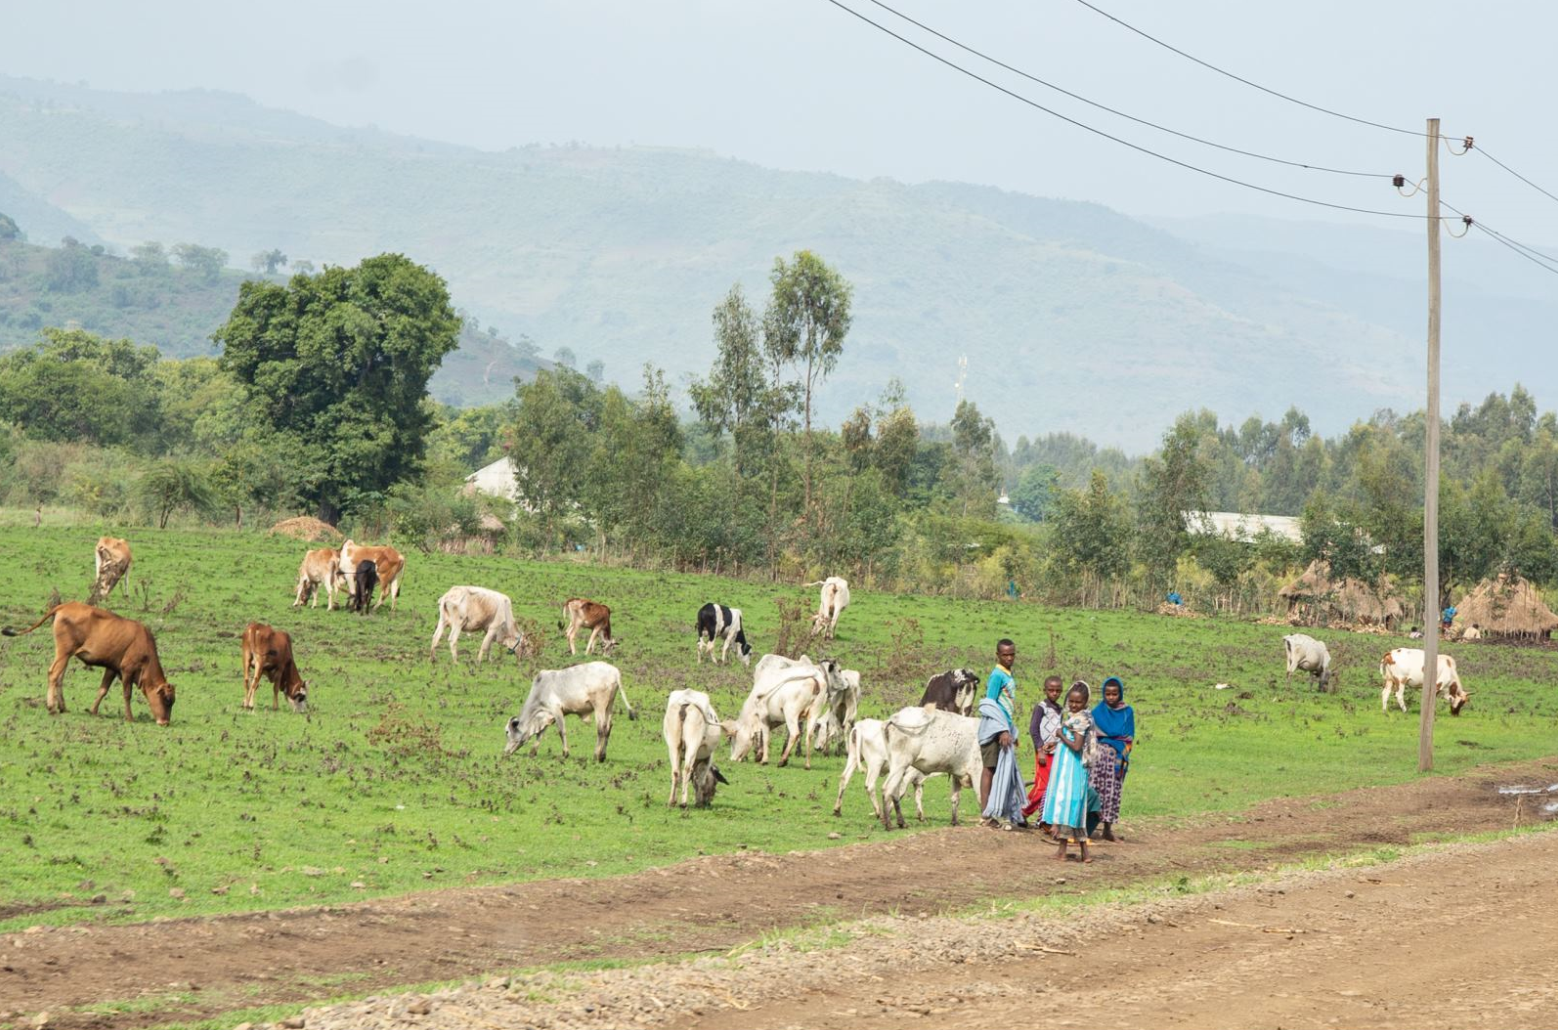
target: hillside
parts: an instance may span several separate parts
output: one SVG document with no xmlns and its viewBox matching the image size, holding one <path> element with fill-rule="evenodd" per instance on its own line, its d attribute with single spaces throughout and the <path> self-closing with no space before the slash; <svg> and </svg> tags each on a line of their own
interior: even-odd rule
<svg viewBox="0 0 1558 1030">
<path fill-rule="evenodd" d="M 154 344 L 166 354 L 177 358 L 217 352 L 209 337 L 226 320 L 237 298 L 240 283 L 252 276 L 229 270 L 207 273 L 169 261 L 165 254 L 144 254 L 132 260 L 105 253 L 103 246 L 78 242 L 59 247 L 45 247 L 19 241 L 0 241 L 0 351 L 32 344 L 43 326 L 75 325 L 103 336 Z M 545 364 L 528 343 L 514 344 L 467 326 L 462 332 L 459 349 L 445 358 L 430 387 L 436 399 L 454 405 L 489 403 L 512 397 L 514 376 L 528 377 Z M 25 216 L 0 205 L 0 212 L 11 216 L 25 231 Z"/>
<path fill-rule="evenodd" d="M 994 415 L 1007 438 L 1065 429 L 1134 448 L 1148 447 L 1175 411 L 1208 406 L 1230 420 L 1300 405 L 1322 431 L 1332 431 L 1382 406 L 1412 407 L 1419 392 L 1421 295 L 1408 268 L 1376 283 L 1303 254 L 1259 261 L 1222 238 L 1197 243 L 1101 207 L 951 183 L 913 185 L 771 170 L 705 153 L 649 148 L 527 147 L 498 154 L 329 125 L 216 92 L 122 95 L 0 77 L 0 169 L 33 197 L 122 248 L 146 240 L 202 240 L 241 256 L 276 247 L 296 258 L 343 263 L 385 250 L 404 252 L 444 274 L 458 303 L 491 325 L 605 363 L 611 377 L 630 383 L 645 360 L 667 368 L 673 381 L 705 371 L 713 355 L 708 313 L 734 281 L 760 302 L 773 258 L 806 246 L 833 264 L 855 285 L 855 323 L 844 357 L 820 398 L 821 415 L 835 422 L 898 375 L 925 418 L 950 416 L 959 357 L 969 359 L 965 392 Z M 1522 298 L 1508 304 L 1488 293 L 1489 319 L 1467 327 L 1479 361 L 1457 365 L 1447 346 L 1447 401 L 1471 399 L 1520 379 L 1542 397 L 1558 379 L 1529 359 L 1558 313 L 1549 300 Z"/>
</svg>

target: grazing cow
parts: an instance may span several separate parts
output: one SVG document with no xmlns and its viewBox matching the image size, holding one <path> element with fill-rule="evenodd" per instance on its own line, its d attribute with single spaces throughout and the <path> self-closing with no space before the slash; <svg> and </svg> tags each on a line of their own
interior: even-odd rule
<svg viewBox="0 0 1558 1030">
<path fill-rule="evenodd" d="M 1393 689 L 1400 709 L 1405 712 L 1404 689 L 1408 686 L 1421 688 L 1424 681 L 1425 652 L 1421 649 L 1397 648 L 1385 654 L 1379 667 L 1384 681 L 1382 692 L 1382 711 L 1388 712 L 1388 698 Z M 1449 701 L 1451 715 L 1458 716 L 1471 695 L 1461 685 L 1454 657 L 1439 653 L 1436 683 L 1436 695 Z"/>
<path fill-rule="evenodd" d="M 94 583 L 88 603 L 95 604 L 107 599 L 117 584 L 123 583 L 122 592 L 128 595 L 128 575 L 132 561 L 130 546 L 126 540 L 104 536 L 99 539 L 95 548 L 94 573 Z"/>
<path fill-rule="evenodd" d="M 889 800 L 900 829 L 905 825 L 899 801 L 910 784 L 911 770 L 925 776 L 946 772 L 951 779 L 951 824 L 956 826 L 961 787 L 971 786 L 983 769 L 977 734 L 979 720 L 927 707 L 902 709 L 888 721 L 884 730 L 889 758 L 889 771 L 883 791 L 882 817 L 884 828 L 891 828 L 887 807 Z"/>
<path fill-rule="evenodd" d="M 758 661 L 753 669 L 754 684 L 760 680 L 773 669 L 788 668 L 804 665 L 808 666 L 814 664 L 808 656 L 803 654 L 798 659 L 792 659 L 782 655 L 770 653 L 765 655 Z"/>
<path fill-rule="evenodd" d="M 333 611 L 338 581 L 347 581 L 341 570 L 339 549 L 322 548 L 307 551 L 299 567 L 294 608 L 302 606 L 307 601 L 311 607 L 317 607 L 317 591 L 322 586 L 327 596 L 327 610 Z"/>
<path fill-rule="evenodd" d="M 591 630 L 584 654 L 589 655 L 598 637 L 602 639 L 602 655 L 609 653 L 620 641 L 613 638 L 611 632 L 611 608 L 583 598 L 572 598 L 564 603 L 559 629 L 565 633 L 569 646 L 570 655 L 576 654 L 575 638 L 581 628 Z"/>
<path fill-rule="evenodd" d="M 681 787 L 681 808 L 687 808 L 689 785 L 694 790 L 695 807 L 707 807 L 715 793 L 717 783 L 729 783 L 713 764 L 713 754 L 724 731 L 706 693 L 681 688 L 670 693 L 663 722 L 663 736 L 669 752 L 672 777 L 668 806 L 676 804 L 677 787 Z"/>
<path fill-rule="evenodd" d="M 175 687 L 166 680 L 152 634 L 143 624 L 79 602 L 71 602 L 52 607 L 35 625 L 20 631 L 8 627 L 0 631 L 7 636 L 26 635 L 52 619 L 56 653 L 48 674 L 47 709 L 52 714 L 64 713 L 63 678 L 71 656 L 79 657 L 87 667 L 105 669 L 98 696 L 89 710 L 95 715 L 116 676 L 123 686 L 126 721 L 132 721 L 131 688 L 138 685 L 142 689 L 157 725 L 168 726 L 175 697 Z"/>
<path fill-rule="evenodd" d="M 260 623 L 249 623 L 242 636 L 242 652 L 244 675 L 244 692 L 243 709 L 252 711 L 258 686 L 262 675 L 269 679 L 273 686 L 273 710 L 279 709 L 279 696 L 285 693 L 294 711 L 301 713 L 307 712 L 308 685 L 302 679 L 295 663 L 289 634 Z"/>
<path fill-rule="evenodd" d="M 1330 664 L 1331 660 L 1327 646 L 1322 642 L 1304 634 L 1292 634 L 1283 637 L 1286 656 L 1288 682 L 1295 670 L 1308 672 L 1318 678 L 1318 688 L 1323 691 L 1329 688 L 1331 681 Z"/>
<path fill-rule="evenodd" d="M 501 592 L 476 586 L 455 586 L 438 599 L 439 619 L 430 647 L 430 661 L 435 659 L 437 646 L 447 627 L 449 631 L 449 647 L 453 661 L 458 664 L 456 644 L 461 632 L 486 631 L 476 659 L 478 664 L 486 660 L 491 646 L 495 640 L 520 661 L 523 638 L 514 616 L 511 599 Z"/>
<path fill-rule="evenodd" d="M 380 594 L 376 607 L 381 606 L 386 598 L 390 599 L 393 613 L 396 609 L 405 562 L 401 554 L 391 546 L 361 546 L 349 539 L 343 543 L 340 552 L 340 568 L 352 581 L 349 585 L 351 597 L 356 598 L 358 591 L 354 573 L 364 559 L 374 563 Z"/>
<path fill-rule="evenodd" d="M 370 613 L 374 591 L 379 582 L 376 563 L 369 559 L 362 559 L 357 565 L 352 577 L 353 583 L 352 604 L 359 614 L 366 615 Z M 380 605 L 384 599 L 381 591 Z"/>
<path fill-rule="evenodd" d="M 803 725 L 807 728 L 807 768 L 810 769 L 812 711 L 819 701 L 826 698 L 830 692 L 844 689 L 838 663 L 824 659 L 821 663 L 768 669 L 755 679 L 754 685 L 737 718 L 733 730 L 732 762 L 740 762 L 752 749 L 757 748 L 760 764 L 768 764 L 771 729 L 782 724 L 787 728 L 789 736 L 778 765 L 785 766 L 800 739 Z"/>
<path fill-rule="evenodd" d="M 847 581 L 841 577 L 833 576 L 821 581 L 805 584 L 805 586 L 821 586 L 819 609 L 813 621 L 812 635 L 823 634 L 825 639 L 833 640 L 840 615 L 850 602 L 850 594 Z"/>
<path fill-rule="evenodd" d="M 928 682 L 920 703 L 921 706 L 932 705 L 940 710 L 968 716 L 972 713 L 979 691 L 980 679 L 975 672 L 966 668 L 958 668 L 941 673 L 931 678 Z"/>
<path fill-rule="evenodd" d="M 882 818 L 883 809 L 876 790 L 878 780 L 889 765 L 884 721 L 867 718 L 856 723 L 847 736 L 847 762 L 841 777 L 833 815 L 840 816 L 846 787 L 858 769 L 865 770 L 865 790 L 871 802 L 875 818 Z M 923 782 L 928 778 L 911 768 L 904 777 L 914 790 L 916 810 L 919 821 L 924 822 L 923 797 Z"/>
<path fill-rule="evenodd" d="M 814 704 L 808 722 L 808 733 L 818 751 L 827 754 L 834 739 L 845 742 L 856 721 L 861 691 L 860 673 L 855 670 L 840 670 L 837 682 L 830 679 L 829 688 Z"/>
<path fill-rule="evenodd" d="M 752 649 L 745 638 L 742 610 L 706 602 L 697 614 L 698 660 L 701 664 L 706 649 L 713 661 L 722 662 L 728 659 L 728 652 L 732 643 L 736 643 L 739 659 L 745 664 L 750 664 Z M 717 642 L 723 639 L 723 647 L 717 659 L 714 654 Z"/>
<path fill-rule="evenodd" d="M 597 661 L 559 670 L 541 670 L 533 679 L 530 692 L 520 713 L 508 722 L 505 755 L 510 754 L 528 741 L 533 741 L 532 757 L 538 752 L 540 734 L 555 722 L 562 741 L 562 757 L 570 757 L 564 715 L 594 716 L 597 731 L 596 760 L 604 761 L 611 730 L 614 699 L 621 694 L 629 719 L 637 719 L 623 688 L 620 671 L 609 663 Z"/>
</svg>

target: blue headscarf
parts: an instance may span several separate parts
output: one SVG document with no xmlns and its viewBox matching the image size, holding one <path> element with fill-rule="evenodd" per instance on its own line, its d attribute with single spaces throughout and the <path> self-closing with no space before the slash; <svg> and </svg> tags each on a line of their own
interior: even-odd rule
<svg viewBox="0 0 1558 1030">
<path fill-rule="evenodd" d="M 1103 683 L 1101 694 L 1105 693 L 1111 684 L 1119 690 L 1120 699 L 1117 707 L 1110 707 L 1106 700 L 1101 700 L 1091 712 L 1098 731 L 1099 742 L 1112 748 L 1117 754 L 1116 762 L 1122 778 L 1128 766 L 1130 753 L 1133 747 L 1135 734 L 1134 709 L 1124 702 L 1125 690 L 1123 682 L 1119 677 L 1110 676 Z"/>
</svg>

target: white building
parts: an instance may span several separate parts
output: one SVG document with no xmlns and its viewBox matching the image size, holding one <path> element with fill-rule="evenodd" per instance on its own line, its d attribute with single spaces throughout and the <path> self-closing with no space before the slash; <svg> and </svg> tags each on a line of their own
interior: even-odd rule
<svg viewBox="0 0 1558 1030">
<path fill-rule="evenodd" d="M 1303 543 L 1299 519 L 1291 516 L 1252 514 L 1229 512 L 1184 512 L 1187 531 L 1193 535 L 1219 535 L 1242 542 L 1253 542 L 1262 531 L 1268 531 L 1275 536 L 1296 543 Z"/>
<path fill-rule="evenodd" d="M 509 457 L 504 457 L 480 469 L 466 477 L 464 493 L 480 492 L 518 503 L 519 499 L 515 465 Z"/>
</svg>

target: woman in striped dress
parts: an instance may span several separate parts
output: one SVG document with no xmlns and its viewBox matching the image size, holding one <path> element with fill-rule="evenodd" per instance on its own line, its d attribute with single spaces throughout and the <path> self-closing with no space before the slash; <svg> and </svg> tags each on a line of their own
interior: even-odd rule
<svg viewBox="0 0 1558 1030">
<path fill-rule="evenodd" d="M 1067 696 L 1067 715 L 1061 727 L 1053 772 L 1046 792 L 1042 820 L 1051 825 L 1058 841 L 1057 861 L 1065 861 L 1069 839 L 1079 841 L 1081 861 L 1089 862 L 1086 825 L 1090 787 L 1087 767 L 1097 749 L 1095 728 L 1087 709 L 1089 694 L 1086 684 L 1079 681 L 1073 685 Z"/>
</svg>

